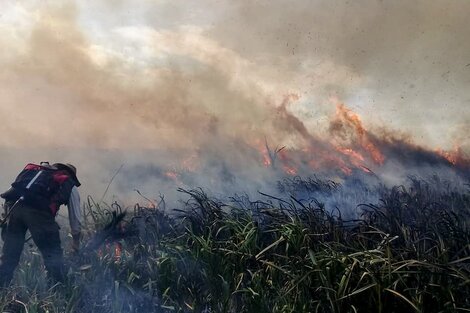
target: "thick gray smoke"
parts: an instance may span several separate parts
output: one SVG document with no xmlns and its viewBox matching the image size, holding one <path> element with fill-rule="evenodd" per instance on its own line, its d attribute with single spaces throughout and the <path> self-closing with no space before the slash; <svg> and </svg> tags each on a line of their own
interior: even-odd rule
<svg viewBox="0 0 470 313">
<path fill-rule="evenodd" d="M 133 2 L 129 1 L 64 4 L 33 1 L 6 4 L 0 20 L 0 44 L 5 48 L 0 54 L 0 92 L 2 172 L 1 185 L 4 189 L 26 162 L 47 160 L 76 163 L 83 185 L 82 192 L 100 199 L 115 172 L 123 165 L 106 196 L 108 202 L 115 195 L 128 204 L 139 198 L 134 188 L 154 199 L 159 193 L 173 194 L 177 187 L 206 187 L 220 194 L 245 191 L 271 190 L 281 175 L 309 175 L 314 171 L 338 179 L 362 169 L 393 183 L 419 168 L 431 172 L 445 168 L 454 177 L 453 163 L 469 166 L 464 157 L 469 145 L 466 132 L 470 114 L 470 58 L 469 28 L 466 18 L 470 12 L 470 3 L 463 1 L 430 2 L 426 1 L 296 1 L 292 3 L 275 0 L 254 2 L 208 1 L 193 3 L 182 1 Z M 448 150 L 459 148 L 454 154 L 435 154 L 438 147 Z"/>
</svg>

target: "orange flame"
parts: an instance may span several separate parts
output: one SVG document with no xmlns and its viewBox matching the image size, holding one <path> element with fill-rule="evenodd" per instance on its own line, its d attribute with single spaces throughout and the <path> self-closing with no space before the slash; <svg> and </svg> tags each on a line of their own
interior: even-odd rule
<svg viewBox="0 0 470 313">
<path fill-rule="evenodd" d="M 122 256 L 122 244 L 120 242 L 116 242 L 114 245 L 114 258 L 116 262 L 120 261 Z"/>
<path fill-rule="evenodd" d="M 270 167 L 272 164 L 267 152 L 263 152 L 265 153 L 262 153 L 263 161 L 263 165 L 266 167 Z"/>
<path fill-rule="evenodd" d="M 348 156 L 352 164 L 356 166 L 356 167 L 360 167 L 362 162 L 364 162 L 364 158 L 361 153 L 358 152 L 350 148 L 335 147 L 337 148 L 335 149 L 346 156 Z"/>
<path fill-rule="evenodd" d="M 122 255 L 122 245 L 120 242 L 117 242 L 113 243 L 113 248 L 110 243 L 106 243 L 104 247 L 98 249 L 97 254 L 99 258 L 103 258 L 107 255 L 113 255 L 115 261 L 117 262 L 121 261 Z"/>
<path fill-rule="evenodd" d="M 454 145 L 454 146 L 453 150 L 449 151 L 448 151 L 441 149 L 436 149 L 435 152 L 439 155 L 444 158 L 450 163 L 455 166 L 461 166 L 466 167 L 470 166 L 470 160 L 465 154 L 460 146 Z"/>
<path fill-rule="evenodd" d="M 271 157 L 270 157 L 265 143 L 260 139 L 255 139 L 257 140 L 253 140 L 250 145 L 258 151 L 261 156 L 262 160 L 261 161 L 264 167 L 271 167 L 272 165 Z"/>
<path fill-rule="evenodd" d="M 369 154 L 372 159 L 376 164 L 381 165 L 384 163 L 385 158 L 384 156 L 377 146 L 375 146 L 371 139 L 369 134 L 364 127 L 360 118 L 357 114 L 346 108 L 344 104 L 339 103 L 337 106 L 336 118 L 335 122 L 338 123 L 345 124 L 350 127 L 354 129 L 356 137 L 357 137 L 359 146 Z M 353 154 L 357 156 L 357 152 Z M 351 153 L 348 154 L 351 155 Z"/>
</svg>

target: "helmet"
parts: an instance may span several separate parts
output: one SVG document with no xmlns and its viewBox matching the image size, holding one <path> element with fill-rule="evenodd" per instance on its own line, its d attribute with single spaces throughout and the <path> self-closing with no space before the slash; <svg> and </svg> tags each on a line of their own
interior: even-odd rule
<svg viewBox="0 0 470 313">
<path fill-rule="evenodd" d="M 77 173 L 76 167 L 73 165 L 69 163 L 56 163 L 52 165 L 52 166 L 60 170 L 64 170 L 68 172 L 76 182 L 76 185 L 77 187 L 81 185 L 76 175 Z"/>
</svg>

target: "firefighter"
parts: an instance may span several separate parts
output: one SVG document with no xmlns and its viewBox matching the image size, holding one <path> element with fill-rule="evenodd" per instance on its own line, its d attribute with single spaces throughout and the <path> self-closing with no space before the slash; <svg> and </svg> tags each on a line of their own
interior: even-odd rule
<svg viewBox="0 0 470 313">
<path fill-rule="evenodd" d="M 14 271 L 19 262 L 25 240 L 26 231 L 29 230 L 32 238 L 42 255 L 49 278 L 54 282 L 64 282 L 66 271 L 64 263 L 59 233 L 59 226 L 54 219 L 61 204 L 67 205 L 70 225 L 73 240 L 72 249 L 77 253 L 79 246 L 81 233 L 80 218 L 80 197 L 77 189 L 80 185 L 75 166 L 70 164 L 56 163 L 50 166 L 48 162 L 43 162 L 39 165 L 29 163 L 18 176 L 10 189 L 1 195 L 5 200 L 4 226 L 2 232 L 2 237 L 4 241 L 2 255 L 0 259 L 0 286 L 6 287 L 10 284 Z"/>
</svg>

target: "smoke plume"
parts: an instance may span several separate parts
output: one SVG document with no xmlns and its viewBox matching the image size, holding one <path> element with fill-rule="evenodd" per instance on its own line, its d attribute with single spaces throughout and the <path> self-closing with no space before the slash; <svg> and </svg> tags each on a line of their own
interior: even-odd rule
<svg viewBox="0 0 470 313">
<path fill-rule="evenodd" d="M 117 195 L 126 200 L 138 190 L 155 198 L 158 193 L 171 193 L 178 186 L 203 186 L 219 193 L 269 189 L 278 177 L 319 173 L 342 180 L 359 172 L 394 183 L 409 174 L 442 171 L 452 178 L 468 175 L 468 140 L 466 136 L 470 113 L 470 58 L 469 28 L 466 18 L 470 12 L 470 3 L 458 0 L 432 3 L 425 1 L 297 1 L 290 5 L 284 1 L 208 2 L 164 1 L 135 3 L 130 1 L 63 4 L 36 2 L 8 3 L 0 20 L 0 43 L 5 49 L 0 54 L 0 111 L 2 115 L 0 146 L 2 153 L 2 185 L 5 189 L 24 163 L 43 160 L 71 162 L 77 165 L 85 193 L 100 197 L 121 165 L 107 197 Z"/>
</svg>

